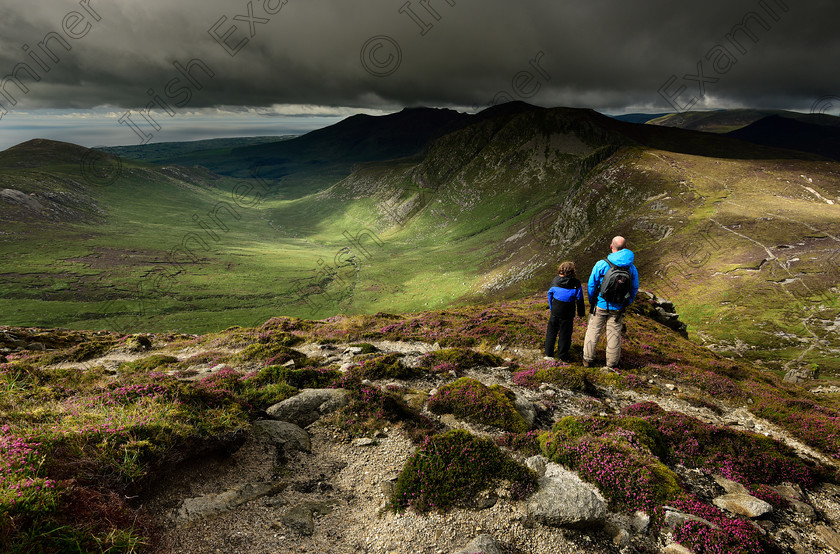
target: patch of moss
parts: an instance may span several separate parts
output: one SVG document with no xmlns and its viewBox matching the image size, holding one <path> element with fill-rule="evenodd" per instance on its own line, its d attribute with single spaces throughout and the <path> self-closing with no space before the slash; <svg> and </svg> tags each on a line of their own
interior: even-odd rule
<svg viewBox="0 0 840 554">
<path fill-rule="evenodd" d="M 505 365 L 505 360 L 496 355 L 480 353 L 468 348 L 446 348 L 439 350 L 430 352 L 424 355 L 420 361 L 420 365 L 429 371 L 437 373 L 453 370 L 459 373 L 467 369 L 475 367 L 499 367 Z"/>
<path fill-rule="evenodd" d="M 528 426 L 521 414 L 517 411 L 514 405 L 515 396 L 513 392 L 506 388 L 499 385 L 488 387 L 474 379 L 464 377 L 441 387 L 427 402 L 427 406 L 430 411 L 440 414 L 450 413 L 467 421 L 475 423 L 494 426 L 512 432 L 528 432 Z"/>
<path fill-rule="evenodd" d="M 259 370 L 255 376 L 249 379 L 249 383 L 256 385 L 263 385 L 284 382 L 293 387 L 301 389 L 304 388 L 323 388 L 332 384 L 341 375 L 340 371 L 321 368 L 313 368 L 309 367 L 297 369 L 280 366 L 268 366 Z"/>
<path fill-rule="evenodd" d="M 141 373 L 153 370 L 165 365 L 177 363 L 179 358 L 173 356 L 157 354 L 136 360 L 132 362 L 122 362 L 117 370 L 122 373 Z"/>
<path fill-rule="evenodd" d="M 443 434 L 435 435 L 427 439 L 421 448 L 409 459 L 398 477 L 390 503 L 394 510 L 403 510 L 410 507 L 419 512 L 436 511 L 445 511 L 455 506 L 469 507 L 471 502 L 480 492 L 496 488 L 500 482 L 508 480 L 513 498 L 523 499 L 535 490 L 537 478 L 533 472 L 513 460 L 489 439 L 476 437 L 463 430 L 453 430 Z"/>
<path fill-rule="evenodd" d="M 378 380 L 379 379 L 406 379 L 414 377 L 418 375 L 418 371 L 403 364 L 401 354 L 393 353 L 384 356 L 380 356 L 365 360 L 351 369 L 352 372 L 364 379 Z"/>
</svg>

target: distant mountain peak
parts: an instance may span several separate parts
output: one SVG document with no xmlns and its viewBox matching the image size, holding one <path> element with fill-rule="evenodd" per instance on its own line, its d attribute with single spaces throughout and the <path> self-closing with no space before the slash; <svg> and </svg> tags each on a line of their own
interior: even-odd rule
<svg viewBox="0 0 840 554">
<path fill-rule="evenodd" d="M 34 168 L 47 165 L 66 164 L 78 164 L 91 149 L 70 143 L 46 139 L 36 138 L 16 145 L 0 153 L 0 167 Z"/>
</svg>

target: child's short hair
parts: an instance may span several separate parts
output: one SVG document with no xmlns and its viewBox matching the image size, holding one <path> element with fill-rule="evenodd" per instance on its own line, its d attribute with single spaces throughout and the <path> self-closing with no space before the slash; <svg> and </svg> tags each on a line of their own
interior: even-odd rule
<svg viewBox="0 0 840 554">
<path fill-rule="evenodd" d="M 558 270 L 558 274 L 562 276 L 575 277 L 576 271 L 574 262 L 570 261 L 564 261 L 559 265 Z"/>
</svg>

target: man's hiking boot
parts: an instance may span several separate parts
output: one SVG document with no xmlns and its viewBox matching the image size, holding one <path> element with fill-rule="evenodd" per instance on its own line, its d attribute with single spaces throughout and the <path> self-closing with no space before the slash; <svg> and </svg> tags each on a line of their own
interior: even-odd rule
<svg viewBox="0 0 840 554">
<path fill-rule="evenodd" d="M 583 366 L 589 368 L 594 366 L 594 362 L 589 360 L 583 359 Z"/>
</svg>

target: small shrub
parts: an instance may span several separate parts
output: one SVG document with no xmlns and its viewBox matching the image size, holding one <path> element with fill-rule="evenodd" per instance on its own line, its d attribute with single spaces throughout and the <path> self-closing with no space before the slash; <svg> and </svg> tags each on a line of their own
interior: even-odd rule
<svg viewBox="0 0 840 554">
<path fill-rule="evenodd" d="M 258 342 L 261 344 L 291 347 L 303 342 L 303 338 L 285 332 L 274 330 L 268 330 L 260 333 L 257 338 Z"/>
<path fill-rule="evenodd" d="M 270 383 L 254 389 L 250 388 L 243 391 L 242 395 L 242 399 L 254 409 L 259 410 L 263 410 L 271 406 L 289 398 L 297 394 L 298 389 L 287 383 L 282 381 L 277 383 Z"/>
<path fill-rule="evenodd" d="M 639 416 L 654 426 L 663 436 L 669 447 L 671 461 L 690 467 L 706 468 L 745 485 L 756 484 L 777 484 L 787 481 L 797 483 L 807 488 L 814 484 L 816 477 L 823 469 L 807 463 L 797 456 L 793 449 L 774 439 L 758 434 L 708 424 L 678 412 L 666 412 L 653 409 L 648 416 Z M 629 413 L 638 414 L 649 410 L 646 406 L 634 405 L 624 410 Z"/>
<path fill-rule="evenodd" d="M 420 443 L 435 432 L 435 423 L 416 409 L 410 407 L 396 391 L 384 390 L 374 385 L 363 385 L 359 376 L 347 372 L 335 382 L 335 386 L 346 389 L 349 394 L 349 404 L 332 416 L 335 425 L 354 436 L 365 436 L 390 424 L 398 424 L 413 442 Z"/>
<path fill-rule="evenodd" d="M 528 457 L 540 454 L 541 452 L 538 438 L 539 432 L 534 430 L 523 433 L 505 433 L 496 439 L 496 444 L 503 447 L 516 451 Z"/>
<path fill-rule="evenodd" d="M 123 347 L 129 351 L 134 352 L 138 352 L 152 349 L 152 341 L 148 335 L 140 334 L 127 336 L 123 343 Z"/>
<path fill-rule="evenodd" d="M 529 429 L 524 419 L 515 408 L 514 404 L 515 396 L 512 391 L 499 385 L 488 387 L 474 379 L 464 377 L 441 387 L 427 402 L 428 409 L 436 414 L 451 413 L 470 422 L 494 426 L 512 432 L 525 432 Z"/>
<path fill-rule="evenodd" d="M 509 481 L 512 496 L 517 499 L 523 499 L 536 489 L 536 474 L 513 460 L 489 439 L 476 437 L 463 430 L 454 430 L 429 437 L 415 454 L 409 459 L 398 477 L 390 503 L 393 509 L 402 510 L 409 507 L 421 513 L 433 510 L 444 511 L 454 506 L 468 507 L 470 501 L 483 491 L 494 488 L 502 481 Z"/>
</svg>

